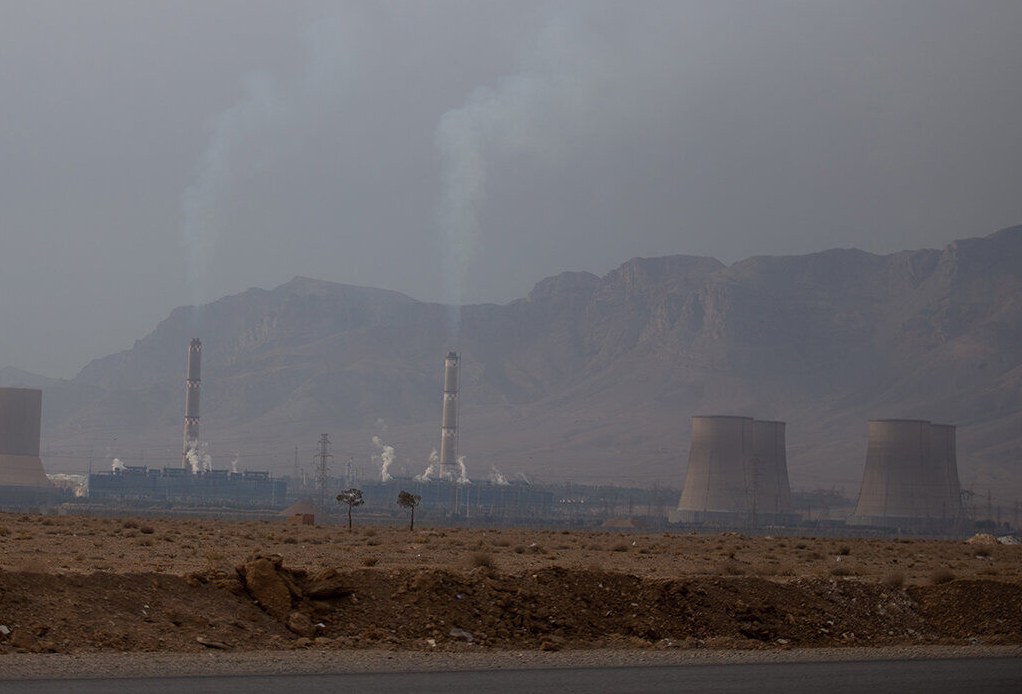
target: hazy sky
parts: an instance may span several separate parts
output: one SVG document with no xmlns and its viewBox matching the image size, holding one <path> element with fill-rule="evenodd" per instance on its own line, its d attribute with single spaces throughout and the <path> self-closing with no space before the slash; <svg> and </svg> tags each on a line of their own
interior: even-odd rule
<svg viewBox="0 0 1022 694">
<path fill-rule="evenodd" d="M 942 245 L 956 238 L 988 234 L 1022 219 L 1022 2 L 863 2 L 480 2 L 184 2 L 0 1 L 0 363 L 55 376 L 71 376 L 89 359 L 132 346 L 174 307 L 258 287 L 271 288 L 297 275 L 395 289 L 424 300 L 504 302 L 525 294 L 538 279 L 569 269 L 604 273 L 634 255 L 708 254 L 729 262 L 756 254 L 803 253 L 838 246 L 881 252 Z"/>
</svg>

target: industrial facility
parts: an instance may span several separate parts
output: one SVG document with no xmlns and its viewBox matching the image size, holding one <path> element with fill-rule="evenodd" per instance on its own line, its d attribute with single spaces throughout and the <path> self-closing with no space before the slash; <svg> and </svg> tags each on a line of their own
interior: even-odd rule
<svg viewBox="0 0 1022 694">
<path fill-rule="evenodd" d="M 866 464 L 856 510 L 849 522 L 860 525 L 889 527 L 921 532 L 950 532 L 960 524 L 963 515 L 961 493 L 957 466 L 955 426 L 932 424 L 926 420 L 886 419 L 869 421 Z"/>
<path fill-rule="evenodd" d="M 53 495 L 54 486 L 45 474 L 40 457 L 40 447 L 42 396 L 42 390 L 20 388 L 0 388 L 0 503 L 36 503 Z"/>
<path fill-rule="evenodd" d="M 170 503 L 181 505 L 220 505 L 224 506 L 272 508 L 285 504 L 287 492 L 287 481 L 273 477 L 266 471 L 247 471 L 237 472 L 225 469 L 212 469 L 210 461 L 201 459 L 199 445 L 201 359 L 202 343 L 197 337 L 189 342 L 187 357 L 183 453 L 181 466 L 152 469 L 140 465 L 136 466 L 121 465 L 112 470 L 90 474 L 88 478 L 88 496 L 91 501 L 132 505 Z"/>
<path fill-rule="evenodd" d="M 768 525 L 791 523 L 794 519 L 786 462 L 784 422 L 759 421 L 743 416 L 693 416 L 692 421 L 692 435 L 687 474 L 678 508 L 670 514 L 671 522 Z"/>
<path fill-rule="evenodd" d="M 447 355 L 444 362 L 442 419 L 441 426 L 441 439 L 438 469 L 438 478 L 443 479 L 450 474 L 457 462 L 458 448 L 458 405 L 459 357 L 456 352 L 450 351 Z"/>
</svg>

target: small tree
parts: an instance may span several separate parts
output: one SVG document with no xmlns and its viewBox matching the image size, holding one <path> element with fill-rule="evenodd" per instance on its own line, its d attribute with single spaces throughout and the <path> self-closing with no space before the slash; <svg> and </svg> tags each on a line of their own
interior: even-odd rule
<svg viewBox="0 0 1022 694">
<path fill-rule="evenodd" d="M 341 492 L 336 498 L 339 503 L 347 504 L 347 509 L 349 530 L 352 530 L 352 508 L 363 505 L 364 504 L 363 493 L 360 489 L 355 488 L 351 488 Z"/>
<path fill-rule="evenodd" d="M 421 500 L 421 496 L 401 490 L 398 496 L 397 503 L 403 508 L 409 508 L 411 513 L 409 530 L 414 530 L 414 510 Z"/>
</svg>

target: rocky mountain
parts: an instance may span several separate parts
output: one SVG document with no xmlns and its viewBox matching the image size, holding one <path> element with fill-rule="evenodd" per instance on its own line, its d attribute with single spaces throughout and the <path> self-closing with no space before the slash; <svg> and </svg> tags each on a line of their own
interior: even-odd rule
<svg viewBox="0 0 1022 694">
<path fill-rule="evenodd" d="M 755 257 L 727 266 L 709 257 L 634 258 L 603 277 L 568 272 L 539 282 L 527 297 L 504 305 L 471 305 L 456 311 L 389 291 L 297 278 L 271 291 L 254 289 L 197 308 L 179 308 L 130 349 L 89 363 L 72 381 L 44 385 L 44 446 L 52 453 L 50 468 L 81 466 L 85 450 L 128 458 L 144 448 L 147 464 L 174 464 L 179 458 L 186 345 L 194 335 L 204 340 L 202 432 L 220 461 L 240 454 L 243 466 L 289 472 L 297 445 L 305 468 L 319 433 L 330 432 L 337 460 L 351 456 L 369 471 L 375 433 L 397 448 L 396 471 L 419 472 L 438 441 L 441 357 L 452 348 L 462 354 L 461 452 L 467 455 L 470 474 L 484 477 L 494 465 L 506 473 L 639 484 L 682 484 L 692 414 L 742 414 L 788 421 L 789 467 L 794 488 L 838 485 L 854 497 L 862 474 L 867 418 L 911 417 L 958 424 L 963 485 L 1013 504 L 1022 489 L 1022 226 L 984 237 L 957 241 L 940 250 L 919 250 L 879 256 L 856 250 L 837 250 L 792 257 Z"/>
</svg>

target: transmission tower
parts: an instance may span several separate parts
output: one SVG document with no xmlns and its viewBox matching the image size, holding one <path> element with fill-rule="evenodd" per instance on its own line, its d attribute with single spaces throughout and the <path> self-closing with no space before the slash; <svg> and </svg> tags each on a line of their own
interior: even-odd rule
<svg viewBox="0 0 1022 694">
<path fill-rule="evenodd" d="M 327 482 L 328 462 L 333 456 L 329 452 L 329 443 L 328 434 L 322 434 L 318 443 L 319 449 L 319 453 L 313 458 L 317 461 L 317 481 L 318 499 L 320 508 L 325 510 L 325 503 Z"/>
<path fill-rule="evenodd" d="M 297 491 L 298 482 L 301 473 L 299 465 L 299 451 L 298 446 L 295 446 L 294 457 L 294 461 L 292 477 L 292 483 Z"/>
</svg>

